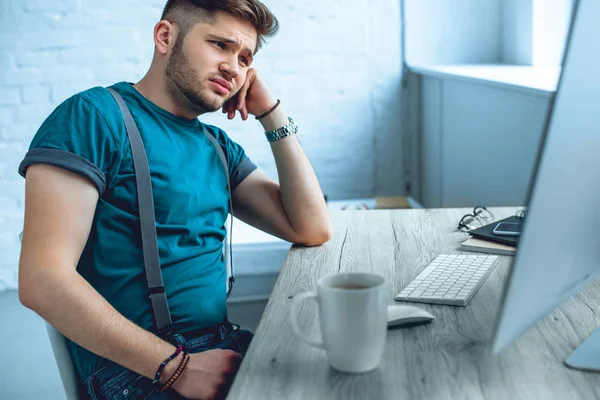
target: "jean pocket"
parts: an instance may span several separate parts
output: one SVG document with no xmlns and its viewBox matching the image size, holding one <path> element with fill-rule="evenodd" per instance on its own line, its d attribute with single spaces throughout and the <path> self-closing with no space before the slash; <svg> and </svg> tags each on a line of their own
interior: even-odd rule
<svg viewBox="0 0 600 400">
<path fill-rule="evenodd" d="M 235 330 L 227 335 L 225 338 L 225 342 L 229 341 L 230 345 L 229 343 L 226 347 L 241 354 L 245 355 L 247 351 L 253 336 L 251 332 L 245 330 L 239 329 L 240 330 Z"/>
<path fill-rule="evenodd" d="M 98 397 L 102 399 L 119 400 L 145 400 L 151 398 L 151 396 L 157 393 L 158 389 L 152 382 L 151 380 L 142 376 L 136 374 L 130 371 L 125 371 L 130 375 L 124 379 L 119 376 L 115 377 L 115 379 L 108 382 L 100 388 L 100 392 L 104 395 Z"/>
<path fill-rule="evenodd" d="M 233 332 L 234 336 L 235 336 L 239 346 L 240 346 L 240 353 L 244 356 L 247 352 L 254 335 L 252 332 L 246 330 L 240 329 L 240 330 Z"/>
</svg>

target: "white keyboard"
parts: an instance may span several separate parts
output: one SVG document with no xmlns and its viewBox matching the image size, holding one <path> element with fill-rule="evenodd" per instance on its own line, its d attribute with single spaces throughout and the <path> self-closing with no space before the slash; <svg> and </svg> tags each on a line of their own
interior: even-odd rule
<svg viewBox="0 0 600 400">
<path fill-rule="evenodd" d="M 412 302 L 430 303 L 462 306 L 466 306 L 496 265 L 499 256 L 493 255 L 439 255 L 406 287 L 395 297 L 396 300 Z"/>
</svg>

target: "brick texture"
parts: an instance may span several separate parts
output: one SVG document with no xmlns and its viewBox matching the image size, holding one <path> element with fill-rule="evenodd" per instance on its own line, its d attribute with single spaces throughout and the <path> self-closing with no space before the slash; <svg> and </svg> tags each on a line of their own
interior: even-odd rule
<svg viewBox="0 0 600 400">
<path fill-rule="evenodd" d="M 300 126 L 300 140 L 313 164 L 324 191 L 332 199 L 402 194 L 400 114 L 400 10 L 396 0 L 267 0 L 267 4 L 279 19 L 281 26 L 280 34 L 257 54 L 256 66 L 291 116 L 295 117 Z M 58 104 L 76 92 L 98 85 L 106 86 L 118 81 L 136 82 L 144 75 L 151 61 L 153 50 L 152 34 L 165 0 L 134 1 L 130 0 L 11 0 L 0 2 L 0 11 L 3 19 L 11 22 L 0 29 L 0 289 L 16 288 L 19 247 L 18 234 L 22 229 L 24 205 L 24 180 L 17 174 L 17 168 L 40 124 Z M 256 164 L 270 176 L 277 177 L 274 161 L 259 124 L 254 121 L 227 121 L 220 112 L 200 117 L 204 121 L 220 126 L 242 145 Z"/>
</svg>

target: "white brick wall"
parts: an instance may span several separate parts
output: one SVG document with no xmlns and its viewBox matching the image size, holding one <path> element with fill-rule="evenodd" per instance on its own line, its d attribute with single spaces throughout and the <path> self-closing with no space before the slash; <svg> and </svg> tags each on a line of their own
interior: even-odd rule
<svg viewBox="0 0 600 400">
<path fill-rule="evenodd" d="M 288 111 L 299 122 L 301 141 L 313 164 L 325 192 L 333 199 L 402 193 L 401 144 L 399 112 L 400 80 L 400 13 L 398 0 L 270 0 L 265 2 L 281 21 L 281 31 L 258 55 L 256 65 Z M 21 229 L 24 203 L 24 180 L 17 174 L 17 167 L 38 127 L 54 108 L 72 94 L 96 85 L 106 86 L 121 80 L 136 82 L 144 75 L 151 61 L 153 48 L 152 31 L 166 0 L 2 0 L 0 4 L 0 289 L 15 288 L 19 250 L 18 233 Z M 271 176 L 276 177 L 275 164 L 257 122 L 227 121 L 220 112 L 202 119 L 220 126 L 244 147 L 254 162 Z"/>
</svg>

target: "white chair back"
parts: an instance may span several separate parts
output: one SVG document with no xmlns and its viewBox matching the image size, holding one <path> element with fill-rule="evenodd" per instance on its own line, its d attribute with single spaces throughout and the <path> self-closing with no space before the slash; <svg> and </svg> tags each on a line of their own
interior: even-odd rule
<svg viewBox="0 0 600 400">
<path fill-rule="evenodd" d="M 63 385 L 66 397 L 67 400 L 80 400 L 77 373 L 73 364 L 67 345 L 67 339 L 51 325 L 45 322 L 46 327 L 56 362 Z"/>
</svg>

